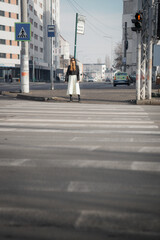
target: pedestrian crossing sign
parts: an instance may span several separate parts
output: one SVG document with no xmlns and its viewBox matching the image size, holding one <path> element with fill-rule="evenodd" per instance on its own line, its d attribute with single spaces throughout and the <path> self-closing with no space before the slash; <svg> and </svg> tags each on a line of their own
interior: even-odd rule
<svg viewBox="0 0 160 240">
<path fill-rule="evenodd" d="M 15 23 L 15 41 L 30 41 L 31 39 L 31 23 L 25 22 L 17 22 L 19 23 Z"/>
</svg>

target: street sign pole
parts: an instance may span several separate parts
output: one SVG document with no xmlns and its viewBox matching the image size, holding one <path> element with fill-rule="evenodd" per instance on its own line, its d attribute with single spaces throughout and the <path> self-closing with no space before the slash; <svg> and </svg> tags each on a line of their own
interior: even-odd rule
<svg viewBox="0 0 160 240">
<path fill-rule="evenodd" d="M 74 52 L 74 57 L 76 60 L 76 52 L 77 38 L 77 29 L 78 17 L 78 13 L 76 13 L 76 18 L 75 31 L 75 39 Z"/>
<path fill-rule="evenodd" d="M 53 40 L 51 36 L 50 40 L 51 38 L 50 42 L 51 46 L 51 61 L 50 74 L 51 88 L 51 90 L 54 90 L 53 75 Z M 52 5 L 52 0 L 50 2 L 51 6 L 50 13 L 51 15 L 50 20 L 51 22 L 51 26 L 53 24 L 52 19 L 52 10 L 53 12 Z"/>
<path fill-rule="evenodd" d="M 28 41 L 22 41 L 21 50 L 21 78 L 20 76 L 21 82 L 21 92 L 24 93 L 29 93 L 29 64 L 28 47 Z M 27 1 L 21 0 L 21 21 L 25 23 L 26 21 L 27 23 Z M 22 34 L 24 34 L 23 29 L 21 30 Z"/>
</svg>

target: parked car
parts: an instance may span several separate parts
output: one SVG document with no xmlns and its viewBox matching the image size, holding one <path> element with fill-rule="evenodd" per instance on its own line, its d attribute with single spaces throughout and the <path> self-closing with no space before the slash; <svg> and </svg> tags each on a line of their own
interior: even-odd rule
<svg viewBox="0 0 160 240">
<path fill-rule="evenodd" d="M 136 75 L 129 75 L 130 81 L 130 83 L 134 83 L 135 85 L 136 81 Z"/>
<path fill-rule="evenodd" d="M 88 80 L 88 82 L 96 82 L 97 80 L 93 77 L 89 77 Z"/>
<path fill-rule="evenodd" d="M 105 81 L 107 83 L 111 83 L 111 79 L 107 77 Z"/>
<path fill-rule="evenodd" d="M 113 84 L 114 86 L 119 85 L 123 85 L 124 84 L 129 86 L 130 84 L 130 80 L 128 74 L 125 72 L 117 72 L 114 76 L 113 80 Z"/>
</svg>

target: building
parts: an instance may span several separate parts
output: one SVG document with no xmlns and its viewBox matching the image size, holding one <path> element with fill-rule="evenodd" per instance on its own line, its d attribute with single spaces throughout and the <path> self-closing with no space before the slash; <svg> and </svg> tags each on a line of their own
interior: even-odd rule
<svg viewBox="0 0 160 240">
<path fill-rule="evenodd" d="M 99 81 L 103 81 L 101 80 L 105 79 L 105 77 L 106 65 L 104 64 L 83 64 L 83 75 L 85 80 L 85 77 L 87 81 L 87 78 L 91 78 L 89 77 L 95 78 Z"/>
<path fill-rule="evenodd" d="M 70 63 L 70 47 L 68 42 L 60 35 L 59 39 L 59 43 L 60 55 L 61 53 L 60 58 L 60 69 L 62 69 L 61 75 L 64 76 L 66 74 L 67 68 Z"/>
<path fill-rule="evenodd" d="M 126 70 L 128 73 L 129 74 L 135 74 L 136 70 L 137 56 L 137 34 L 131 30 L 132 25 L 132 21 L 130 21 L 134 18 L 136 11 L 137 13 L 138 5 L 138 0 L 123 0 L 123 16 L 122 20 L 123 32 L 122 42 L 123 40 L 122 47 L 122 53 L 124 53 L 125 41 L 125 21 L 127 24 L 126 32 L 127 34 L 128 48 L 126 52 L 126 60 L 123 55 L 123 63 L 127 62 L 126 63 Z"/>
<path fill-rule="evenodd" d="M 14 24 L 15 22 L 19 22 L 20 17 L 19 4 L 19 0 L 9 0 L 11 1 L 5 0 L 1 0 L 0 3 L 0 78 L 3 78 L 9 76 L 10 74 L 17 75 L 18 75 L 19 70 L 18 70 L 20 63 L 20 43 L 15 41 L 14 32 Z"/>
<path fill-rule="evenodd" d="M 57 49 L 59 49 L 59 40 L 60 18 L 60 0 L 52 0 L 52 5 L 51 4 L 51 0 L 27 0 L 28 8 L 28 20 L 31 24 L 31 40 L 29 43 L 29 56 L 30 76 L 30 80 L 34 80 L 33 78 L 40 80 L 49 80 L 51 63 L 51 38 L 48 38 L 47 26 L 53 24 L 56 26 L 55 38 L 52 38 L 53 50 L 53 66 L 54 72 L 59 66 L 59 53 L 56 53 Z M 0 77 L 3 78 L 7 75 L 12 74 L 12 76 L 16 78 L 20 76 L 20 55 L 21 43 L 16 41 L 15 40 L 14 26 L 15 22 L 21 22 L 20 9 L 20 0 L 0 0 Z M 51 12 L 52 12 L 52 17 L 53 22 L 51 24 Z M 52 7 L 52 11 L 51 10 L 51 5 Z"/>
</svg>

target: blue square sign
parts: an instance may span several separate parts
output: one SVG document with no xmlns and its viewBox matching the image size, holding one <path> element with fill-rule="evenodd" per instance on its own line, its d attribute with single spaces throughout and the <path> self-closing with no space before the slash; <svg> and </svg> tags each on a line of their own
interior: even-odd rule
<svg viewBox="0 0 160 240">
<path fill-rule="evenodd" d="M 22 22 L 17 22 L 19 23 L 15 23 L 15 41 L 30 41 L 31 39 L 31 23 L 25 22 L 26 23 Z"/>
<path fill-rule="evenodd" d="M 48 25 L 48 37 L 55 37 L 55 25 Z"/>
</svg>

